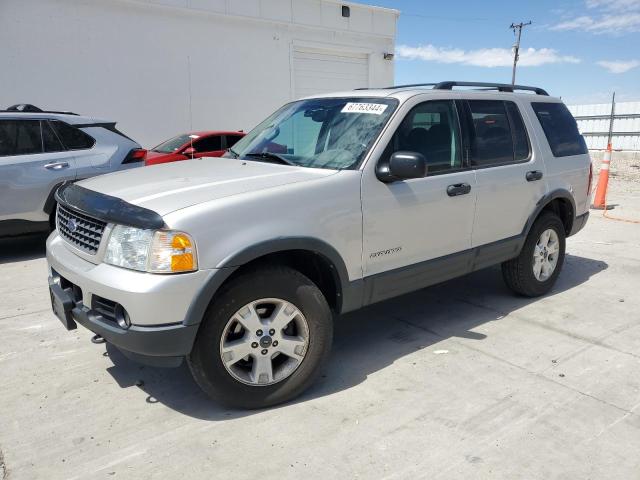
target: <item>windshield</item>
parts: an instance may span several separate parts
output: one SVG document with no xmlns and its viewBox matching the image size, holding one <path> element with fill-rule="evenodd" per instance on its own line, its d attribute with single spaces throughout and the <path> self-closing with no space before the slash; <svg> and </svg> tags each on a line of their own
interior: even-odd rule
<svg viewBox="0 0 640 480">
<path fill-rule="evenodd" d="M 176 151 L 183 145 L 188 142 L 192 139 L 198 138 L 196 135 L 183 134 L 175 137 L 160 144 L 152 149 L 152 151 L 163 153 L 172 153 Z"/>
<path fill-rule="evenodd" d="M 280 157 L 281 163 L 317 168 L 338 169 L 356 168 L 367 152 L 392 114 L 398 103 L 396 99 L 380 98 L 321 98 L 293 102 L 282 107 L 234 145 L 233 149 L 226 153 L 224 157 L 234 157 L 245 159 L 271 161 Z"/>
</svg>

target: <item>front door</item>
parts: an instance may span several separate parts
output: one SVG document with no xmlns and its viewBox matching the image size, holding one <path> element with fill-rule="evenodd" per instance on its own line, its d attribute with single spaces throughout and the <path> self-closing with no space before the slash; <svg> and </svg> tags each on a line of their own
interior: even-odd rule
<svg viewBox="0 0 640 480">
<path fill-rule="evenodd" d="M 376 178 L 374 165 L 368 165 L 363 173 L 362 192 L 363 224 L 363 272 L 367 285 L 365 303 L 377 301 L 457 276 L 468 271 L 476 193 L 475 172 L 465 165 L 457 109 L 452 100 L 431 100 L 412 106 L 398 127 L 378 162 L 386 162 L 394 151 L 410 151 L 422 153 L 427 160 L 428 170 L 426 177 L 388 183 L 384 183 Z"/>
</svg>

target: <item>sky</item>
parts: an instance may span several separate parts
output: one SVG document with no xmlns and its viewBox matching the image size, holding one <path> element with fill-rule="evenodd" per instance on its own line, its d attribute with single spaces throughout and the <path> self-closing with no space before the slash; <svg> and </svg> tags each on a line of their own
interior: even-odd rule
<svg viewBox="0 0 640 480">
<path fill-rule="evenodd" d="M 566 104 L 609 103 L 614 90 L 618 101 L 640 101 L 640 0 L 611 0 L 523 1 L 485 0 L 481 1 L 387 0 L 371 0 L 367 3 L 400 10 L 396 41 L 395 70 L 396 84 L 457 80 L 468 80 L 511 83 L 512 48 L 516 38 L 509 26 L 513 23 L 533 21 L 523 31 L 516 83 L 542 87 L 555 96 L 561 96 Z"/>
</svg>

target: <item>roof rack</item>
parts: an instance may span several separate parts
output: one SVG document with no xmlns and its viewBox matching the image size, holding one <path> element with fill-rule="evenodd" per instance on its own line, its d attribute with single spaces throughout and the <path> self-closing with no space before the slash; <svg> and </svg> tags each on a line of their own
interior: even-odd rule
<svg viewBox="0 0 640 480">
<path fill-rule="evenodd" d="M 450 81 L 443 81 L 445 82 L 433 83 L 423 83 L 409 84 L 385 87 L 382 89 L 400 89 L 418 87 L 431 87 L 435 90 L 451 90 L 455 87 L 478 87 L 484 90 L 496 90 L 502 92 L 507 92 L 512 93 L 516 90 L 525 91 L 530 91 L 534 92 L 538 95 L 548 96 L 548 94 L 543 88 L 529 86 L 482 82 Z M 357 90 L 366 90 L 364 87 Z"/>
<path fill-rule="evenodd" d="M 0 110 L 0 112 L 25 113 L 48 113 L 55 114 L 78 115 L 77 113 L 66 111 L 55 111 L 43 110 L 36 106 L 31 104 L 17 104 L 9 107 L 5 110 Z"/>
</svg>

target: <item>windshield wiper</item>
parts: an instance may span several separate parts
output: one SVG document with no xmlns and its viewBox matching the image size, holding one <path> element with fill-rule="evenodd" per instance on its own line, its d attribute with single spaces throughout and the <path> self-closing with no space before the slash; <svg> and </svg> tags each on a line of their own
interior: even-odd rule
<svg viewBox="0 0 640 480">
<path fill-rule="evenodd" d="M 263 153 L 255 152 L 245 154 L 245 157 L 256 158 L 273 161 L 283 164 L 293 166 L 299 166 L 299 165 L 289 160 L 284 157 L 274 153 L 270 152 L 261 152 Z"/>
<path fill-rule="evenodd" d="M 239 153 L 238 153 L 231 148 L 229 148 L 228 151 L 229 152 L 237 159 L 240 156 Z"/>
</svg>

